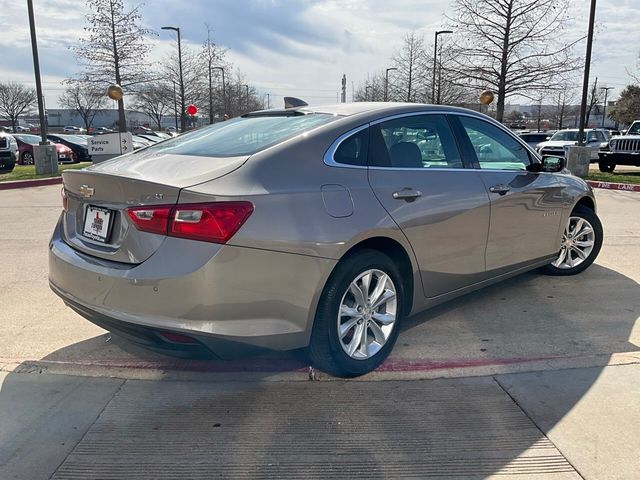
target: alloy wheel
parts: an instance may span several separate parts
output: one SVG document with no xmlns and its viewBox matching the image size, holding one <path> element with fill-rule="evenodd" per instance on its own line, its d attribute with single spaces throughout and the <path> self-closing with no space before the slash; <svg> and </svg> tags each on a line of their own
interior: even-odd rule
<svg viewBox="0 0 640 480">
<path fill-rule="evenodd" d="M 33 160 L 33 156 L 29 152 L 25 152 L 23 155 L 23 164 L 28 165 L 30 165 L 34 163 Z"/>
<path fill-rule="evenodd" d="M 342 298 L 337 320 L 337 331 L 341 347 L 348 356 L 357 360 L 364 360 L 370 358 L 380 351 L 390 337 L 396 322 L 397 314 L 397 290 L 390 276 L 381 270 L 375 269 L 370 269 L 358 275 L 350 284 Z"/>
<path fill-rule="evenodd" d="M 576 267 L 585 261 L 589 256 L 594 248 L 595 240 L 595 234 L 593 226 L 584 218 L 576 216 L 571 216 L 564 232 L 562 240 L 561 249 L 557 259 L 551 265 L 561 269 L 570 269 Z"/>
</svg>

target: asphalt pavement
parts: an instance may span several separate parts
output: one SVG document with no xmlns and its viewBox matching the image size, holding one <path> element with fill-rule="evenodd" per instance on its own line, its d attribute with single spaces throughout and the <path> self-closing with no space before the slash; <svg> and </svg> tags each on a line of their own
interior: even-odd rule
<svg viewBox="0 0 640 480">
<path fill-rule="evenodd" d="M 640 355 L 640 193 L 596 191 L 606 240 L 597 263 L 578 277 L 556 278 L 530 273 L 464 297 L 406 320 L 392 357 L 376 372 L 349 383 L 318 374 L 319 381 L 308 381 L 308 366 L 297 353 L 275 354 L 233 362 L 177 360 L 140 349 L 99 329 L 65 307 L 47 286 L 47 241 L 60 210 L 59 186 L 0 191 L 0 247 L 4 253 L 0 280 L 0 478 L 483 478 L 634 478 L 640 467 L 638 456 Z"/>
</svg>

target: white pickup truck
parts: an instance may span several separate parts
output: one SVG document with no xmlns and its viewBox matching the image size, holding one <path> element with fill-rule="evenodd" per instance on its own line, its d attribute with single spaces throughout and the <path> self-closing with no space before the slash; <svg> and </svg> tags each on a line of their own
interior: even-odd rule
<svg viewBox="0 0 640 480">
<path fill-rule="evenodd" d="M 0 132 L 0 174 L 11 172 L 14 167 L 18 157 L 18 146 L 14 136 Z"/>
</svg>

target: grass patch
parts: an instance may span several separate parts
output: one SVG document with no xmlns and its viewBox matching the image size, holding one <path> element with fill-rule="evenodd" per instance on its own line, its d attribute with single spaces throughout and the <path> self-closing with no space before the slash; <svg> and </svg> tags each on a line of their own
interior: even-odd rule
<svg viewBox="0 0 640 480">
<path fill-rule="evenodd" d="M 587 180 L 599 181 L 604 182 L 617 183 L 640 184 L 640 172 L 624 172 L 616 173 L 615 171 L 611 173 L 607 173 L 590 171 Z"/>
<path fill-rule="evenodd" d="M 25 180 L 46 178 L 59 176 L 62 171 L 69 169 L 80 169 L 92 165 L 92 162 L 83 162 L 75 164 L 66 164 L 57 166 L 59 170 L 58 174 L 52 174 L 36 175 L 34 165 L 16 165 L 13 171 L 8 173 L 0 174 L 0 182 L 5 181 Z"/>
</svg>

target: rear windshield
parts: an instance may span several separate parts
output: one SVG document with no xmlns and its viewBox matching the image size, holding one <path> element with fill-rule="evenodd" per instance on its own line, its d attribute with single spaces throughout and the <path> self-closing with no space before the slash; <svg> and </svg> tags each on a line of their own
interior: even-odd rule
<svg viewBox="0 0 640 480">
<path fill-rule="evenodd" d="M 218 123 L 162 142 L 145 149 L 143 154 L 159 153 L 185 155 L 225 157 L 250 155 L 319 126 L 340 118 L 331 114 L 317 113 L 311 113 L 304 115 L 275 115 L 238 118 Z"/>
</svg>

